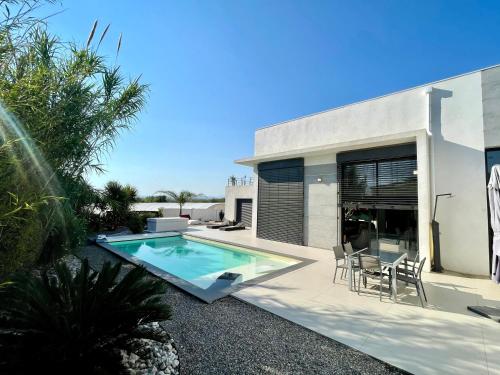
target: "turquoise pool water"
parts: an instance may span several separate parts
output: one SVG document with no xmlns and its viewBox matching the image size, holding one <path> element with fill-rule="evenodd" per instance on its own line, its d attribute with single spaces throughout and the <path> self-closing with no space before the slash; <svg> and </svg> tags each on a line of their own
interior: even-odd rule
<svg viewBox="0 0 500 375">
<path fill-rule="evenodd" d="M 212 242 L 208 241 L 187 239 L 180 236 L 166 237 L 108 243 L 114 248 L 119 251 L 133 256 L 141 260 L 149 263 L 173 275 L 183 279 L 203 289 L 210 287 L 220 275 L 226 272 L 240 273 L 243 277 L 237 282 L 243 282 L 298 263 L 299 260 Z"/>
</svg>

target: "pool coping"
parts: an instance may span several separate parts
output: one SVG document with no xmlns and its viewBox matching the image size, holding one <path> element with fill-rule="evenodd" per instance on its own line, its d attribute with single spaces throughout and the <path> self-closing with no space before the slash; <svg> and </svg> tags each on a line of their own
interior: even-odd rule
<svg viewBox="0 0 500 375">
<path fill-rule="evenodd" d="M 289 266 L 243 282 L 235 285 L 228 284 L 219 288 L 212 288 L 203 289 L 183 279 L 161 269 L 132 255 L 121 252 L 112 246 L 112 242 L 119 242 L 115 240 L 111 242 L 95 241 L 96 245 L 101 247 L 133 264 L 144 267 L 149 272 L 154 275 L 163 279 L 171 284 L 188 293 L 209 304 L 218 299 L 225 297 L 242 289 L 259 284 L 266 281 L 304 267 L 316 262 L 315 260 L 258 248 L 253 246 L 242 245 L 234 242 L 220 240 L 216 240 L 206 237 L 180 232 L 166 232 L 163 237 L 182 236 L 191 237 L 195 240 L 198 238 L 204 240 L 233 246 L 292 259 L 300 261 L 297 263 Z M 129 239 L 130 241 L 135 239 Z"/>
</svg>

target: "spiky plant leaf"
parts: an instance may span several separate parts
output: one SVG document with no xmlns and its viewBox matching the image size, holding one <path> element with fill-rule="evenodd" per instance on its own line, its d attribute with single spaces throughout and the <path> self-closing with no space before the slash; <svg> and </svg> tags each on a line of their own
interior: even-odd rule
<svg viewBox="0 0 500 375">
<path fill-rule="evenodd" d="M 99 369 L 115 369 L 119 367 L 113 350 L 120 347 L 126 338 L 141 336 L 141 331 L 136 328 L 141 324 L 169 319 L 170 315 L 170 307 L 161 302 L 161 295 L 165 292 L 163 281 L 146 278 L 147 272 L 141 267 L 135 268 L 120 279 L 121 264 L 112 265 L 106 262 L 99 272 L 92 271 L 86 259 L 74 276 L 64 263 L 57 264 L 52 275 L 46 272 L 39 276 L 34 276 L 25 274 L 16 276 L 8 285 L 4 285 L 0 290 L 0 373 L 12 371 L 61 371 L 91 373 Z"/>
</svg>

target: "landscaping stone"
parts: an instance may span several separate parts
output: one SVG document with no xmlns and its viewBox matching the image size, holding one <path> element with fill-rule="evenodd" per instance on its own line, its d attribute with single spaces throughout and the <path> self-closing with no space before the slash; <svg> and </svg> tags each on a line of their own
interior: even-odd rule
<svg viewBox="0 0 500 375">
<path fill-rule="evenodd" d="M 132 351 L 120 350 L 121 362 L 127 370 L 129 374 L 137 375 L 148 374 L 159 374 L 158 369 L 160 368 L 169 374 L 175 375 L 179 373 L 179 361 L 176 349 L 173 345 L 173 340 L 157 321 L 139 327 L 139 329 L 145 330 L 151 333 L 153 337 L 158 339 L 132 339 L 128 342 Z M 80 258 L 70 254 L 65 256 L 59 260 L 67 265 L 73 275 L 80 269 L 82 263 Z M 49 275 L 54 272 L 49 269 Z M 38 270 L 34 272 L 42 272 Z"/>
<path fill-rule="evenodd" d="M 174 351 L 173 340 L 168 335 L 158 322 L 154 322 L 139 327 L 139 329 L 149 332 L 154 339 L 148 339 L 142 338 L 129 340 L 129 351 L 121 350 L 120 354 L 122 358 L 122 362 L 129 374 L 159 374 L 159 368 L 171 374 L 179 374 L 178 368 L 179 364 L 178 356 Z"/>
<path fill-rule="evenodd" d="M 81 267 L 82 262 L 80 258 L 72 254 L 68 254 L 57 261 L 60 262 L 65 263 L 68 267 L 73 277 Z M 31 271 L 33 275 L 38 276 L 42 274 L 44 270 L 47 270 L 47 274 L 50 276 L 55 276 L 55 272 L 51 266 L 39 266 L 41 267 L 35 268 Z"/>
</svg>

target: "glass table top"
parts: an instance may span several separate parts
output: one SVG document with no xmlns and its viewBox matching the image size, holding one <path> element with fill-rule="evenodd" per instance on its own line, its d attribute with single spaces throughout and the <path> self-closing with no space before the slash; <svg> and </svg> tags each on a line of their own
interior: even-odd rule
<svg viewBox="0 0 500 375">
<path fill-rule="evenodd" d="M 353 258 L 357 257 L 358 254 L 363 255 L 363 254 L 368 255 L 380 257 L 380 261 L 385 264 L 392 265 L 395 263 L 398 263 L 408 257 L 408 251 L 390 251 L 377 249 L 371 248 L 373 249 L 366 249 L 360 250 L 349 255 L 349 257 Z"/>
</svg>

